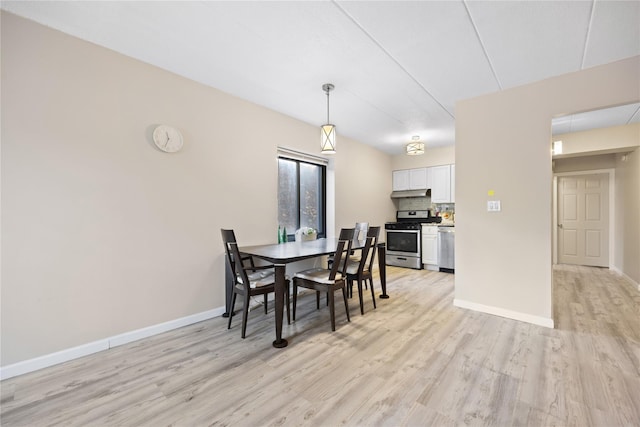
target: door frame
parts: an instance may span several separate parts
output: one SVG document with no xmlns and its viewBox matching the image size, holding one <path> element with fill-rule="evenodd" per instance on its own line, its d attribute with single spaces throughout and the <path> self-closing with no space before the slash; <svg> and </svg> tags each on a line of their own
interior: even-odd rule
<svg viewBox="0 0 640 427">
<path fill-rule="evenodd" d="M 615 245 L 614 246 L 615 214 L 615 205 L 614 201 L 615 189 L 615 169 L 610 168 L 606 169 L 602 169 L 554 173 L 553 176 L 553 194 L 552 237 L 553 244 L 552 253 L 552 261 L 553 265 L 558 265 L 558 235 L 557 231 L 558 223 L 558 177 L 567 176 L 575 176 L 597 174 L 607 173 L 609 177 L 609 195 L 608 199 L 609 209 L 609 236 L 608 240 L 609 252 L 608 268 L 611 269 L 613 265 Z"/>
</svg>

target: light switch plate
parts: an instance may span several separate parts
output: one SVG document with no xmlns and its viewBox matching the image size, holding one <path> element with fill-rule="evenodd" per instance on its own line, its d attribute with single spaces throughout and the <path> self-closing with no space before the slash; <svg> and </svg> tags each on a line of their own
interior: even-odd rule
<svg viewBox="0 0 640 427">
<path fill-rule="evenodd" d="M 487 211 L 490 212 L 500 212 L 501 210 L 501 204 L 500 200 L 489 200 L 491 201 L 487 201 Z"/>
</svg>

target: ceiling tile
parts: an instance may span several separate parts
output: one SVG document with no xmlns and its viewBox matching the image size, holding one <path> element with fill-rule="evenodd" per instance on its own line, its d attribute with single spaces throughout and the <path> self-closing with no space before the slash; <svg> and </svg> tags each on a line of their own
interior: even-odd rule
<svg viewBox="0 0 640 427">
<path fill-rule="evenodd" d="M 367 32 L 378 43 L 400 64 L 412 78 L 453 116 L 456 101 L 485 93 L 495 92 L 499 88 L 462 2 L 382 2 L 374 9 L 364 2 L 341 2 L 340 4 Z"/>
<path fill-rule="evenodd" d="M 580 69 L 587 32 L 591 7 L 591 2 L 575 1 L 507 1 L 497 2 L 471 1 L 467 3 L 473 20 L 503 89 L 525 84 Z"/>
<path fill-rule="evenodd" d="M 584 64 L 585 68 L 609 63 L 623 58 L 640 55 L 640 1 L 596 1 L 594 5 L 594 12 L 586 52 Z"/>
</svg>

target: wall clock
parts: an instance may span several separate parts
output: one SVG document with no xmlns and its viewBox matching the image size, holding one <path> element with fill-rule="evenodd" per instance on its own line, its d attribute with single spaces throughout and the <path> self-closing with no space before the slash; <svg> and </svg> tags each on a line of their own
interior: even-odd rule
<svg viewBox="0 0 640 427">
<path fill-rule="evenodd" d="M 153 140 L 156 146 L 161 150 L 168 153 L 173 153 L 179 151 L 183 146 L 183 137 L 179 130 L 174 127 L 166 125 L 158 125 L 153 132 Z"/>
</svg>

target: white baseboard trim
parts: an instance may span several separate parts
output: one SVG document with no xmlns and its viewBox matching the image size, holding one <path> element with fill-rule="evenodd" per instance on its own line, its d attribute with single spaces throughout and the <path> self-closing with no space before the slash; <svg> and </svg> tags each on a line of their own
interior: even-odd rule
<svg viewBox="0 0 640 427">
<path fill-rule="evenodd" d="M 637 282 L 620 270 L 616 267 L 610 267 L 610 270 L 614 272 L 618 275 L 624 278 L 626 281 L 640 292 L 640 283 Z"/>
<path fill-rule="evenodd" d="M 552 319 L 509 310 L 497 307 L 480 304 L 458 299 L 454 299 L 454 306 L 503 317 L 537 325 L 549 328 L 554 328 L 554 320 Z"/>
<path fill-rule="evenodd" d="M 174 320 L 127 332 L 78 346 L 9 365 L 0 367 L 0 380 L 3 380 L 76 359 L 115 347 L 185 326 L 220 316 L 225 312 L 225 307 L 218 308 L 180 318 Z"/>
</svg>

